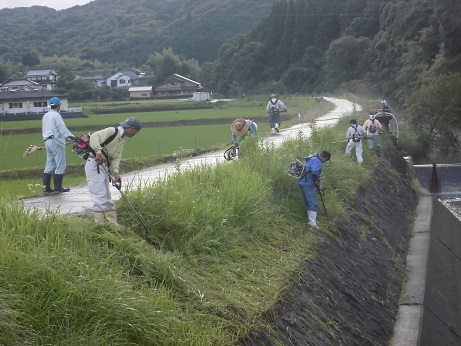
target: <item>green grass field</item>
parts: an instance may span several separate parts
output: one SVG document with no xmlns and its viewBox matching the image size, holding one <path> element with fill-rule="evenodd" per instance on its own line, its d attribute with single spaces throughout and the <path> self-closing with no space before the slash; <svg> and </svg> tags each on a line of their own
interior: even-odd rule
<svg viewBox="0 0 461 346">
<path fill-rule="evenodd" d="M 242 117 L 252 119 L 265 116 L 265 98 L 248 98 L 233 101 L 217 102 L 212 109 L 175 110 L 148 112 L 136 112 L 137 107 L 145 107 L 167 101 L 132 101 L 100 103 L 85 103 L 80 105 L 86 114 L 90 114 L 89 118 L 65 119 L 66 126 L 77 136 L 110 126 L 114 126 L 132 116 L 139 118 L 141 122 L 147 124 L 138 135 L 127 140 L 122 161 L 147 158 L 146 162 L 151 162 L 153 158 L 159 158 L 181 153 L 212 148 L 223 148 L 231 144 L 230 125 L 235 118 Z M 2 156 L 0 163 L 0 194 L 20 198 L 39 194 L 41 189 L 36 188 L 41 182 L 41 171 L 45 164 L 46 154 L 44 150 L 37 151 L 24 158 L 22 156 L 25 149 L 32 144 L 42 146 L 41 120 L 0 122 L 0 152 Z M 290 114 L 307 114 L 316 109 L 328 109 L 329 103 L 312 97 L 298 96 L 287 96 L 284 100 L 288 107 Z M 81 174 L 75 177 L 75 168 L 71 175 L 66 177 L 66 186 L 84 182 L 83 160 L 71 151 L 71 146 L 67 146 L 67 166 L 81 166 Z M 229 119 L 220 124 L 201 125 L 177 126 L 155 126 L 155 122 L 194 120 L 199 119 Z M 260 135 L 270 132 L 267 117 L 257 121 Z M 92 114 L 91 109 L 114 109 L 114 114 Z M 14 178 L 19 171 L 30 170 L 25 179 Z M 187 101 L 168 100 L 167 104 L 180 106 Z M 131 105 L 134 112 L 122 113 L 117 110 L 126 108 Z M 287 122 L 282 112 L 282 127 L 290 125 L 293 121 Z M 22 129 L 29 131 L 35 128 L 35 133 L 21 133 Z M 130 164 L 131 169 L 146 168 L 141 163 L 138 168 Z M 93 130 L 85 131 L 86 127 Z"/>
<path fill-rule="evenodd" d="M 91 131 L 72 130 L 76 127 L 81 128 L 93 128 L 97 126 L 103 128 L 116 125 L 131 116 L 137 117 L 143 123 L 153 123 L 161 121 L 171 121 L 224 118 L 229 119 L 228 124 L 216 125 L 180 126 L 156 128 L 154 124 L 144 128 L 138 135 L 128 141 L 124 153 L 123 159 L 160 155 L 170 155 L 174 152 L 186 149 L 195 149 L 231 143 L 230 125 L 235 118 L 241 117 L 248 118 L 265 116 L 264 106 L 256 107 L 251 99 L 225 102 L 225 106 L 219 106 L 214 109 L 149 112 L 118 113 L 93 115 L 87 118 L 65 119 L 66 126 L 78 136 Z M 31 121 L 8 121 L 0 122 L 0 151 L 2 158 L 0 165 L 0 171 L 28 168 L 44 165 L 45 155 L 43 151 L 34 153 L 22 160 L 22 155 L 25 149 L 31 144 L 42 146 L 41 131 L 41 121 L 33 120 Z M 316 106 L 315 99 L 304 97 L 292 97 L 296 108 L 306 112 Z M 37 133 L 22 134 L 10 131 L 14 129 L 37 129 Z M 268 122 L 265 120 L 257 122 L 261 133 L 269 130 Z M 78 163 L 80 159 L 71 153 L 69 148 L 68 160 L 69 164 Z M 121 102 L 115 105 L 126 106 L 126 102 Z M 111 107 L 115 107 L 113 102 L 107 104 Z M 292 102 L 288 98 L 287 105 Z M 89 103 L 88 108 L 94 107 Z"/>
</svg>

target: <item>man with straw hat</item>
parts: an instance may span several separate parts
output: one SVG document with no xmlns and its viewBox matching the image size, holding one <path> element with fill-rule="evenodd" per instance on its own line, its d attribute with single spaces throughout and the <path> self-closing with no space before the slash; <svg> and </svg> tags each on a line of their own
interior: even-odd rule
<svg viewBox="0 0 461 346">
<path fill-rule="evenodd" d="M 258 130 L 257 125 L 254 121 L 250 120 L 246 120 L 242 118 L 239 118 L 234 120 L 231 126 L 232 138 L 235 148 L 239 150 L 239 156 L 240 154 L 240 145 L 244 139 L 250 136 L 254 136 L 256 143 L 258 139 Z"/>
</svg>

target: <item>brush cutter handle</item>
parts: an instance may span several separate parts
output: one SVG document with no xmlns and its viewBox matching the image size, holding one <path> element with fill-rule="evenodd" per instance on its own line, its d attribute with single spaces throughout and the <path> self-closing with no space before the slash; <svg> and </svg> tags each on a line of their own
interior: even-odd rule
<svg viewBox="0 0 461 346">
<path fill-rule="evenodd" d="M 121 185 L 122 185 L 121 181 L 117 182 L 113 180 L 115 179 L 112 179 L 112 185 L 118 189 L 119 190 L 121 190 Z"/>
</svg>

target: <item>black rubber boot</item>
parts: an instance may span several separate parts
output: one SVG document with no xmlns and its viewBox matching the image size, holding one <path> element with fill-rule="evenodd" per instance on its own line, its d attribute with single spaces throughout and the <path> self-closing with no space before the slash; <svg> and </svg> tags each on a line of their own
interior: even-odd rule
<svg viewBox="0 0 461 346">
<path fill-rule="evenodd" d="M 63 175 L 61 174 L 54 174 L 54 191 L 57 192 L 67 192 L 71 190 L 68 188 L 64 188 L 62 187 Z"/>
<path fill-rule="evenodd" d="M 43 173 L 42 175 L 43 187 L 43 191 L 45 194 L 52 193 L 53 191 L 50 186 L 51 182 L 51 180 L 52 174 L 47 173 Z"/>
</svg>

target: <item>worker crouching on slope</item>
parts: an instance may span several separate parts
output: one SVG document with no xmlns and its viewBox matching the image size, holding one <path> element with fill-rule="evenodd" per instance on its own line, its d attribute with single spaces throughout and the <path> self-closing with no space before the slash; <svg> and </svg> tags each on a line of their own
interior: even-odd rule
<svg viewBox="0 0 461 346">
<path fill-rule="evenodd" d="M 114 179 L 114 183 L 121 183 L 121 177 L 119 171 L 119 167 L 126 138 L 134 137 L 141 128 L 141 124 L 138 119 L 131 117 L 124 122 L 121 122 L 118 127 L 109 127 L 91 134 L 90 139 L 90 146 L 97 155 L 88 157 L 85 167 L 85 171 L 91 200 L 94 208 L 94 219 L 95 223 L 103 223 L 105 218 L 110 222 L 117 225 L 117 217 L 115 204 L 112 199 L 109 187 L 109 183 L 110 179 Z M 112 140 L 108 141 L 112 136 Z M 111 178 L 112 173 L 114 178 Z"/>
<path fill-rule="evenodd" d="M 240 146 L 242 142 L 246 139 L 248 141 L 249 136 L 253 137 L 251 143 L 255 145 L 258 141 L 258 127 L 256 123 L 248 119 L 246 120 L 242 118 L 239 118 L 234 120 L 231 126 L 232 138 L 233 143 L 238 155 L 241 155 L 241 151 Z"/>
</svg>

